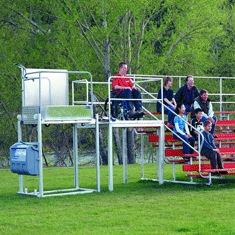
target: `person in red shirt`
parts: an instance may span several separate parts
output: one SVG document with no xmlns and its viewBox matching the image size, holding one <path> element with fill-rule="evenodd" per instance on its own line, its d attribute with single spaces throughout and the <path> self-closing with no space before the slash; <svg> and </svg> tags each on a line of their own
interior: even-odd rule
<svg viewBox="0 0 235 235">
<path fill-rule="evenodd" d="M 141 96 L 140 89 L 133 86 L 133 84 L 130 78 L 126 75 L 127 71 L 127 65 L 125 62 L 121 62 L 120 64 L 119 62 L 119 74 L 116 74 L 112 82 L 112 89 L 117 91 L 117 98 L 123 98 L 126 100 L 127 104 L 127 108 L 130 115 L 128 116 L 132 117 L 135 115 L 143 116 L 144 114 L 142 107 L 142 102 L 141 100 L 131 101 L 133 100 L 128 101 L 128 99 L 141 99 Z M 134 112 L 134 108 L 135 106 L 135 110 Z"/>
</svg>

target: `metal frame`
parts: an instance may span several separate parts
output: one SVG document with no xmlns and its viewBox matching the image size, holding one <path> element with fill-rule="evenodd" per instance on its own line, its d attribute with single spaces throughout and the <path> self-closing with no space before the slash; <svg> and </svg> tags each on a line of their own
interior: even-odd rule
<svg viewBox="0 0 235 235">
<path fill-rule="evenodd" d="M 113 167 L 112 138 L 112 134 L 113 128 L 123 128 L 123 182 L 127 184 L 127 159 L 126 144 L 125 146 L 126 140 L 126 129 L 133 127 L 149 127 L 154 126 L 160 128 L 160 134 L 162 137 L 159 142 L 160 147 L 159 154 L 158 162 L 159 166 L 159 184 L 163 184 L 164 180 L 163 176 L 163 172 L 164 140 L 164 111 L 161 116 L 162 118 L 161 120 L 157 119 L 153 114 L 152 116 L 150 111 L 143 107 L 144 111 L 148 112 L 153 118 L 153 120 L 143 121 L 144 120 L 132 121 L 128 120 L 118 121 L 114 121 L 111 117 L 111 102 L 109 102 L 109 112 L 108 135 L 108 152 L 109 184 L 109 191 L 113 191 Z M 161 88 L 163 85 L 163 78 L 158 78 L 154 75 L 128 75 L 128 79 L 129 78 L 133 80 L 133 84 L 138 87 L 142 91 L 146 92 L 152 99 L 141 99 L 142 101 L 147 102 L 151 102 L 155 103 L 159 100 L 157 98 L 148 92 L 142 87 L 138 84 L 140 83 L 157 81 L 161 81 Z M 111 81 L 115 76 L 111 76 L 108 80 L 108 92 L 109 100 L 121 100 L 123 99 L 113 98 L 110 97 L 111 91 Z M 132 99 L 135 100 L 137 99 Z"/>
<path fill-rule="evenodd" d="M 23 189 L 23 175 L 19 174 L 19 190 L 18 195 L 22 195 L 38 197 L 61 196 L 65 195 L 78 194 L 90 193 L 95 192 L 100 192 L 100 180 L 99 145 L 99 119 L 97 114 L 95 119 L 76 120 L 54 120 L 47 121 L 42 119 L 41 114 L 41 78 L 42 80 L 41 73 L 55 73 L 78 74 L 89 74 L 91 79 L 90 83 L 91 87 L 91 101 L 90 103 L 93 108 L 93 100 L 92 96 L 93 92 L 92 83 L 92 77 L 89 72 L 65 71 L 48 71 L 44 70 L 26 74 L 26 69 L 22 66 L 18 66 L 21 68 L 22 84 L 22 106 L 24 106 L 25 97 L 24 90 L 24 81 L 27 80 L 27 75 L 32 74 L 39 74 L 39 76 L 32 79 L 39 79 L 39 113 L 35 114 L 34 118 L 37 124 L 38 137 L 39 159 L 39 192 L 35 188 L 33 192 L 28 192 L 27 188 Z M 43 186 L 43 169 L 42 146 L 42 124 L 60 124 L 69 123 L 73 124 L 73 146 L 74 168 L 74 188 L 65 189 L 57 190 L 44 191 Z M 77 130 L 79 127 L 78 123 L 88 123 L 93 124 L 96 132 L 96 189 L 79 188 L 79 184 L 78 159 L 78 153 Z M 22 116 L 18 114 L 18 141 L 22 141 Z M 87 95 L 87 99 L 86 103 L 88 103 L 88 94 Z M 74 104 L 74 97 L 73 95 L 73 106 Z M 88 92 L 88 87 L 86 91 Z"/>
<path fill-rule="evenodd" d="M 97 114 L 95 119 L 89 120 L 72 120 L 50 121 L 42 120 L 40 111 L 35 116 L 35 120 L 37 120 L 39 151 L 39 193 L 36 189 L 31 193 L 27 192 L 26 188 L 23 192 L 23 175 L 19 175 L 19 195 L 23 195 L 39 197 L 56 196 L 85 193 L 100 192 L 100 177 L 99 154 L 99 126 L 102 125 L 108 127 L 108 164 L 109 178 L 108 187 L 109 191 L 113 191 L 113 147 L 112 149 L 113 128 L 123 128 L 123 182 L 127 184 L 127 163 L 126 140 L 126 129 L 132 127 L 159 127 L 159 147 L 157 151 L 157 179 L 150 179 L 144 178 L 144 164 L 143 160 L 144 148 L 144 141 L 143 134 L 141 134 L 141 156 L 142 180 L 147 180 L 158 181 L 160 185 L 165 182 L 169 182 L 189 184 L 197 184 L 201 182 L 193 182 L 192 177 L 191 177 L 190 181 L 176 181 L 174 165 L 173 166 L 173 180 L 164 180 L 163 172 L 164 172 L 165 147 L 164 142 L 164 111 L 161 116 L 161 120 L 158 119 L 143 107 L 144 111 L 148 112 L 153 119 L 154 120 L 125 121 L 127 120 L 120 121 L 116 120 L 115 122 L 111 119 L 110 102 L 109 103 L 109 121 L 101 122 Z M 73 130 L 74 168 L 74 188 L 69 189 L 46 191 L 43 190 L 43 177 L 42 154 L 42 135 L 41 128 L 43 124 L 59 124 L 62 123 L 70 123 L 74 124 Z M 77 129 L 79 128 L 95 128 L 96 132 L 96 169 L 97 189 L 93 189 L 79 188 L 78 167 L 78 162 Z M 102 83 L 97 82 L 93 83 L 91 74 L 89 72 L 67 71 L 63 71 L 68 74 L 90 74 L 90 83 L 86 80 L 80 80 L 72 81 L 72 105 L 79 104 L 84 104 L 93 106 L 94 102 L 93 91 L 93 84 L 107 84 L 108 88 L 109 100 L 115 100 L 110 98 L 110 89 L 112 76 L 109 78 L 107 83 L 101 82 Z M 143 102 L 157 103 L 156 102 L 161 100 L 163 108 L 163 99 L 159 100 L 152 94 L 148 92 L 142 87 L 139 84 L 150 81 L 161 81 L 161 87 L 163 87 L 163 78 L 166 76 L 160 75 L 138 75 L 129 75 L 129 78 L 134 80 L 134 85 L 140 88 L 145 94 L 149 95 L 152 99 L 142 99 Z M 75 84 L 86 84 L 86 101 L 75 101 L 74 96 L 74 88 Z M 41 104 L 41 79 L 45 79 L 41 75 L 43 73 L 48 73 L 48 71 L 42 71 L 34 72 L 40 75 L 34 79 L 39 79 L 39 108 Z M 20 115 L 18 117 L 18 140 L 22 141 L 22 129 L 21 131 L 22 119 Z M 21 69 L 22 79 L 22 88 L 24 85 L 24 79 L 28 80 L 25 68 L 22 65 Z M 222 112 L 222 102 L 223 104 L 222 96 L 227 94 L 222 94 L 222 78 L 220 78 L 220 109 Z M 91 99 L 89 102 L 89 83 L 91 87 Z M 211 184 L 211 173 L 208 178 L 209 182 L 206 184 Z M 22 106 L 23 106 L 25 97 L 22 94 Z M 179 87 L 181 84 L 181 80 L 182 76 L 179 77 Z M 199 158 L 199 166 L 200 164 L 200 156 Z M 201 173 L 199 167 L 199 175 Z M 196 78 L 203 78 L 201 77 L 193 77 Z"/>
<path fill-rule="evenodd" d="M 199 182 L 193 182 L 194 177 L 190 177 L 190 181 L 177 181 L 176 178 L 176 174 L 175 167 L 176 163 L 170 163 L 171 164 L 173 165 L 173 179 L 171 180 L 164 180 L 164 182 L 180 183 L 185 184 L 202 184 L 211 185 L 212 183 L 212 179 L 218 179 L 218 177 L 213 177 L 209 171 L 209 176 L 202 176 L 201 167 L 201 161 L 200 150 L 198 151 L 197 149 L 193 149 L 198 153 L 199 157 L 199 175 L 203 178 L 208 180 L 208 182 L 207 183 Z M 219 79 L 220 85 L 220 93 L 218 94 L 209 94 L 212 95 L 219 95 L 220 99 L 220 102 L 211 102 L 214 103 L 219 103 L 220 105 L 220 111 L 222 111 L 222 109 L 223 103 L 234 103 L 235 105 L 235 102 L 223 102 L 223 97 L 223 96 L 230 95 L 235 95 L 235 94 L 223 94 L 222 91 L 222 80 L 225 79 L 230 79 L 234 80 L 235 78 L 228 77 L 224 78 L 220 77 L 193 77 L 196 78 L 202 78 L 207 79 L 205 78 L 215 79 Z M 142 173 L 142 180 L 146 180 L 157 181 L 159 182 L 158 171 L 159 166 L 157 161 L 157 178 L 155 179 L 144 178 L 144 166 L 143 157 L 141 157 Z M 181 78 L 184 76 L 170 76 L 175 78 L 179 78 L 179 87 L 181 87 Z M 159 157 L 158 154 L 160 154 L 158 150 L 157 150 L 156 149 L 157 159 L 158 161 Z M 156 75 L 156 77 L 166 77 L 166 75 Z M 164 153 L 164 162 L 169 163 L 166 159 Z M 143 138 L 141 133 L 141 135 L 141 147 L 142 145 Z M 172 130 L 165 125 L 164 125 L 166 128 L 172 132 Z M 224 116 L 220 114 L 220 118 L 221 120 Z M 229 118 L 229 114 L 228 114 L 224 117 L 227 117 L 228 120 Z M 190 160 L 190 164 L 192 164 L 192 157 Z M 199 149 L 200 149 L 200 140 L 199 142 Z M 188 143 L 184 142 L 187 144 L 191 147 Z M 160 148 L 160 144 L 158 148 L 159 150 Z M 162 104 L 163 106 L 163 103 L 161 100 Z M 163 97 L 163 93 L 162 96 L 160 97 Z M 148 92 L 145 93 L 148 94 Z M 163 107 L 162 110 L 164 110 Z M 181 139 L 179 136 L 178 137 Z M 203 140 L 203 135 L 202 138 Z M 159 139 L 161 138 L 160 136 Z"/>
<path fill-rule="evenodd" d="M 159 127 L 160 129 L 160 134 L 162 137 L 159 141 L 160 148 L 159 149 L 159 156 L 158 160 L 159 168 L 159 184 L 163 184 L 164 179 L 163 176 L 163 167 L 164 159 L 163 161 L 164 151 L 164 130 L 163 121 L 161 120 L 153 120 L 149 122 L 143 121 L 139 120 L 141 121 L 130 121 L 110 122 L 108 126 L 108 154 L 109 182 L 109 191 L 113 191 L 113 162 L 112 143 L 113 145 L 112 139 L 113 135 L 112 134 L 113 128 L 118 127 L 118 128 L 122 128 L 124 129 L 123 142 L 126 142 L 126 137 L 125 132 L 126 132 L 125 128 L 138 127 L 147 127 L 152 126 Z M 125 145 L 124 143 L 123 148 L 123 169 L 124 169 L 123 173 L 124 177 L 123 182 L 127 184 L 127 157 Z"/>
<path fill-rule="evenodd" d="M 59 190 L 43 191 L 43 169 L 42 146 L 42 125 L 41 114 L 34 115 L 37 120 L 38 124 L 37 123 L 38 137 L 39 159 L 39 191 L 36 189 L 34 189 L 34 192 L 29 193 L 26 187 L 23 191 L 23 175 L 19 175 L 19 190 L 18 195 L 22 195 L 40 197 L 59 196 L 75 194 L 80 194 L 96 192 L 100 192 L 100 176 L 99 153 L 99 129 L 98 114 L 94 122 L 96 133 L 96 183 L 97 187 L 96 189 L 80 188 L 79 186 L 79 182 L 78 159 L 78 148 L 77 135 L 78 123 L 72 122 L 70 123 L 74 124 L 73 129 L 73 146 L 74 152 L 73 150 L 74 164 L 74 188 L 65 189 Z M 18 141 L 21 141 L 22 139 L 21 115 L 18 115 Z"/>
</svg>

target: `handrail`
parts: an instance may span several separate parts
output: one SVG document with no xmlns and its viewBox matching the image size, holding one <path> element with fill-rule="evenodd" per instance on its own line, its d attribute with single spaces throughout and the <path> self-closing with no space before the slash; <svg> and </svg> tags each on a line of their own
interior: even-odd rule
<svg viewBox="0 0 235 235">
<path fill-rule="evenodd" d="M 137 80 L 138 79 L 146 80 L 141 82 L 146 82 L 161 81 L 161 85 L 162 87 L 163 83 L 161 78 L 157 78 L 153 75 L 142 75 L 138 77 L 137 78 Z M 114 100 L 124 100 L 120 98 L 112 98 L 110 97 L 111 91 L 111 87 L 110 89 L 111 84 L 111 80 L 114 78 L 117 78 L 117 76 L 110 76 L 108 79 L 108 97 L 109 101 Z M 137 85 L 141 90 L 143 90 L 149 94 L 153 99 L 154 100 L 156 100 L 157 99 L 153 96 L 142 87 L 138 85 L 136 81 L 133 81 L 133 85 Z M 109 122 L 111 119 L 110 120 L 111 115 L 111 102 L 109 102 Z M 130 101 L 135 100 L 133 101 L 140 100 L 146 100 L 146 99 L 128 99 L 128 101 Z M 136 79 L 135 77 L 128 76 L 129 79 Z M 152 77 L 152 79 L 148 80 L 145 79 L 150 77 Z M 151 99 L 147 99 L 148 100 L 146 101 L 151 101 Z M 157 100 L 159 100 L 158 98 Z M 120 78 L 121 80 L 121 77 Z"/>
<path fill-rule="evenodd" d="M 153 98 L 153 99 L 162 103 L 163 107 L 165 107 L 175 114 L 176 115 L 177 115 L 174 111 L 170 110 L 167 106 L 163 104 L 163 98 L 159 99 L 158 99 L 138 84 L 139 83 L 135 81 L 133 84 L 134 84 L 148 95 Z M 199 157 L 199 163 L 200 161 L 200 147 L 198 152 L 197 149 L 192 147 L 191 145 L 184 140 L 178 135 L 164 124 L 164 126 L 174 134 L 181 140 L 197 153 L 198 153 Z M 109 100 L 124 100 L 122 99 L 114 98 L 110 98 L 110 91 L 111 79 L 114 77 L 110 77 L 108 81 L 110 85 L 108 86 L 109 92 Z M 148 110 L 143 106 L 142 105 L 143 110 L 150 114 L 154 119 L 159 120 L 156 116 L 152 115 L 150 111 Z M 197 129 L 187 122 L 186 122 L 192 129 L 197 130 Z M 204 140 L 204 136 L 199 132 L 200 135 L 202 135 L 202 139 Z M 166 158 L 164 154 L 164 160 L 166 161 L 167 158 Z M 130 100 L 139 100 L 137 99 L 127 99 Z M 110 115 L 110 107 L 109 108 L 109 117 Z M 185 119 L 184 121 L 180 116 L 180 120 L 181 118 L 185 123 Z M 199 141 L 199 148 L 200 146 L 200 139 Z M 164 115 L 164 112 L 161 114 Z M 162 119 L 164 120 L 164 116 Z M 163 96 L 164 95 L 160 96 L 163 97 Z M 145 77 L 147 77 L 146 75 Z M 129 78 L 131 78 L 130 76 Z M 152 81 L 151 79 L 150 81 Z M 142 98 L 141 100 L 143 100 Z M 110 103 L 108 104 L 110 105 Z M 162 110 L 164 110 L 163 108 Z M 200 167 L 199 168 L 200 170 Z"/>
<path fill-rule="evenodd" d="M 88 93 L 88 88 L 89 90 L 88 84 L 88 80 L 86 79 L 82 79 L 84 80 L 78 80 L 72 81 L 72 105 L 74 105 L 76 103 L 81 104 L 86 103 L 87 106 L 89 102 Z M 74 98 L 74 84 L 77 83 L 85 83 L 86 85 L 86 99 L 85 103 L 84 101 L 75 101 Z"/>
<path fill-rule="evenodd" d="M 193 126 L 189 123 L 183 119 L 173 111 L 164 104 L 163 103 L 164 107 L 165 107 L 176 115 L 188 125 L 199 133 L 202 137 L 202 143 L 200 143 L 200 138 L 198 138 L 198 147 L 199 151 L 195 148 L 194 148 L 188 143 L 184 140 L 176 133 L 170 128 L 166 125 L 164 123 L 164 125 L 168 130 L 174 134 L 181 140 L 197 153 L 199 157 L 199 173 L 202 178 L 209 178 L 205 176 L 202 176 L 201 173 L 201 147 L 204 141 L 204 137 L 202 133 L 202 132 L 199 131 Z M 164 161 L 167 163 L 169 163 L 166 157 L 164 155 Z"/>
</svg>

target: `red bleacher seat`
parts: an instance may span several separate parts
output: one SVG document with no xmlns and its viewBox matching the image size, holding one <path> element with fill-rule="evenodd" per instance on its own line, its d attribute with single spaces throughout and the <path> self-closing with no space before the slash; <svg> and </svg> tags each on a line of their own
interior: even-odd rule
<svg viewBox="0 0 235 235">
<path fill-rule="evenodd" d="M 235 171 L 235 163 L 224 163 L 223 166 L 224 164 L 224 169 L 213 169 L 212 171 L 211 166 L 211 164 L 201 164 L 201 172 L 213 172 L 217 171 L 215 172 L 222 171 Z M 183 165 L 183 171 L 195 171 L 199 172 L 199 164 L 193 164 L 189 165 Z"/>
<path fill-rule="evenodd" d="M 217 120 L 216 125 L 217 126 L 235 126 L 235 120 Z"/>
</svg>

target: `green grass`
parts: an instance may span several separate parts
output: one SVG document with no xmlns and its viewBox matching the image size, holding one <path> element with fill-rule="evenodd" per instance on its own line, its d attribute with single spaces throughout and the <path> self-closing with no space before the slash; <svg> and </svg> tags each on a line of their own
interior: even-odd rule
<svg viewBox="0 0 235 235">
<path fill-rule="evenodd" d="M 226 235 L 231 234 L 235 234 L 234 220 L 235 216 L 234 204 L 235 198 L 235 181 L 228 181 L 227 184 L 220 185 L 218 180 L 213 186 L 199 185 L 187 185 L 168 183 L 160 185 L 156 182 L 144 181 L 140 181 L 141 173 L 141 166 L 137 164 L 133 165 L 128 165 L 128 184 L 123 184 L 123 170 L 122 166 L 114 166 L 114 192 L 108 192 L 108 166 L 101 166 L 101 193 L 97 193 L 40 198 L 15 195 L 18 191 L 18 175 L 12 173 L 8 170 L 4 170 L 0 171 L 0 234 L 195 234 L 222 234 Z M 64 188 L 73 188 L 73 169 L 69 168 L 58 169 L 44 169 L 44 190 Z M 95 167 L 80 168 L 79 173 L 80 187 L 92 188 L 96 188 L 95 175 Z M 30 191 L 38 187 L 38 177 L 28 176 L 24 176 L 24 186 Z M 155 178 L 156 164 L 146 164 L 145 171 L 147 177 Z M 171 178 L 171 165 L 165 165 L 165 178 Z M 178 166 L 178 180 L 188 180 L 180 169 L 182 166 Z"/>
</svg>

